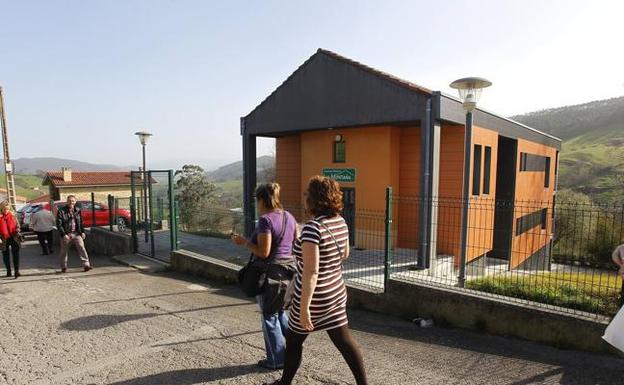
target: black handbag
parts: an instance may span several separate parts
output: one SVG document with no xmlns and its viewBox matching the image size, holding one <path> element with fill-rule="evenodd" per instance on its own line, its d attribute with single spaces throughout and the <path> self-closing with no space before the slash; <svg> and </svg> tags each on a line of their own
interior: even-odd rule
<svg viewBox="0 0 624 385">
<path fill-rule="evenodd" d="M 289 286 L 291 286 L 296 270 L 294 264 L 294 260 L 286 262 L 270 264 L 267 271 L 267 280 L 266 287 L 263 293 L 262 306 L 263 313 L 266 317 L 288 308 L 289 308 L 291 299 L 286 297 Z"/>
<path fill-rule="evenodd" d="M 279 238 L 272 240 L 271 247 L 270 257 L 265 260 L 255 258 L 252 253 L 246 265 L 238 271 L 238 276 L 239 286 L 244 293 L 249 297 L 254 297 L 260 294 L 265 290 L 267 283 L 267 273 L 270 264 L 274 258 L 272 255 L 276 246 L 280 244 L 286 229 L 286 213 L 283 211 L 283 220 L 282 229 Z"/>
</svg>

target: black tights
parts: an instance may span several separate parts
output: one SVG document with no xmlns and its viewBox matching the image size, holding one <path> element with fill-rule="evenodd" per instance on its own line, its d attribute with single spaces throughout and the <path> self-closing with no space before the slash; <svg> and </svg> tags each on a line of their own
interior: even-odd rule
<svg viewBox="0 0 624 385">
<path fill-rule="evenodd" d="M 13 262 L 13 267 L 16 273 L 19 272 L 19 259 L 20 245 L 11 237 L 5 241 L 6 244 L 1 246 L 7 247 L 2 251 L 3 257 L 3 261 L 7 270 L 7 272 L 11 272 L 10 256 L 10 252 L 12 252 Z"/>
<path fill-rule="evenodd" d="M 347 325 L 337 328 L 326 330 L 332 342 L 340 352 L 350 368 L 356 380 L 356 385 L 368 385 L 361 353 L 353 338 Z M 298 334 L 288 329 L 286 336 L 286 345 L 284 370 L 279 385 L 290 385 L 301 363 L 303 347 L 303 344 L 308 334 Z"/>
</svg>

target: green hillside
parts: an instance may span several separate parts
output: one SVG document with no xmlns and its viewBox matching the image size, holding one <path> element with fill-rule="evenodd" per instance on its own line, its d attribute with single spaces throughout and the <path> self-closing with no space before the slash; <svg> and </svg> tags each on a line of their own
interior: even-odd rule
<svg viewBox="0 0 624 385">
<path fill-rule="evenodd" d="M 29 200 L 47 194 L 48 190 L 48 186 L 41 186 L 42 179 L 40 176 L 32 175 L 23 175 L 19 174 L 15 176 L 16 194 L 28 198 Z M 0 188 L 6 188 L 6 184 L 4 172 L 0 176 Z M 33 190 L 34 187 L 37 187 L 41 190 Z"/>
<path fill-rule="evenodd" d="M 567 188 L 590 195 L 595 201 L 613 203 L 624 203 L 624 97 L 621 97 L 578 105 L 540 111 L 513 117 L 513 119 L 563 139 L 562 150 L 560 156 L 560 169 L 559 188 Z"/>
</svg>

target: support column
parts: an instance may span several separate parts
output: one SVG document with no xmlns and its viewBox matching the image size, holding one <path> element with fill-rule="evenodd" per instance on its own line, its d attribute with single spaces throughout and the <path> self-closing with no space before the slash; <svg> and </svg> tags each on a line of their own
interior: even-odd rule
<svg viewBox="0 0 624 385">
<path fill-rule="evenodd" d="M 431 184 L 429 218 L 429 245 L 427 263 L 427 267 L 430 267 L 430 262 L 436 258 L 437 254 L 437 234 L 439 201 L 440 153 L 441 129 L 441 125 L 439 120 L 434 120 L 432 125 L 431 144 L 432 155 L 431 164 Z"/>
<path fill-rule="evenodd" d="M 240 122 L 241 126 L 241 132 L 243 139 L 243 198 L 244 220 L 244 230 L 247 237 L 251 236 L 255 226 L 255 203 L 254 192 L 256 185 L 256 135 L 249 135 L 246 131 L 244 118 L 241 118 Z"/>
<path fill-rule="evenodd" d="M 465 286 L 466 276 L 468 229 L 468 221 L 470 198 L 470 191 L 469 189 L 470 181 L 472 143 L 472 136 L 473 114 L 472 112 L 467 112 L 466 117 L 466 121 L 464 141 L 465 142 L 464 153 L 463 187 L 462 200 L 461 231 L 459 272 L 458 279 L 458 285 L 463 288 Z"/>
<path fill-rule="evenodd" d="M 425 269 L 428 265 L 428 260 L 430 241 L 430 227 L 431 185 L 431 127 L 432 99 L 428 98 L 426 102 L 424 117 L 421 121 L 421 162 L 420 205 L 419 222 L 420 242 L 418 256 L 417 267 Z"/>
</svg>

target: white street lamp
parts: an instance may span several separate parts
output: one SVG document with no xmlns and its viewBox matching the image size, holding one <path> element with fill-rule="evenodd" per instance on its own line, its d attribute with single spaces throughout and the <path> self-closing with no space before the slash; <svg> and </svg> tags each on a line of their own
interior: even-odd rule
<svg viewBox="0 0 624 385">
<path fill-rule="evenodd" d="M 475 109 L 483 89 L 493 85 L 490 81 L 486 79 L 477 77 L 469 77 L 456 80 L 450 84 L 450 87 L 458 90 L 460 99 L 466 112 L 471 112 Z"/>
<path fill-rule="evenodd" d="M 145 242 L 148 243 L 148 230 L 147 228 L 149 220 L 148 202 L 147 193 L 147 181 L 149 174 L 146 168 L 146 145 L 149 139 L 152 135 L 151 133 L 144 131 L 135 132 L 139 139 L 142 149 L 143 173 L 142 171 L 143 187 L 143 201 L 144 206 L 143 206 L 145 229 Z"/>
<path fill-rule="evenodd" d="M 492 83 L 486 79 L 477 77 L 467 77 L 455 81 L 450 84 L 450 87 L 458 90 L 460 99 L 466 112 L 464 160 L 463 181 L 463 200 L 461 230 L 461 243 L 460 260 L 458 281 L 460 287 L 464 287 L 466 278 L 467 242 L 468 233 L 469 197 L 469 190 L 471 159 L 472 145 L 471 141 L 472 137 L 473 111 L 475 110 L 483 89 L 492 85 Z"/>
</svg>

